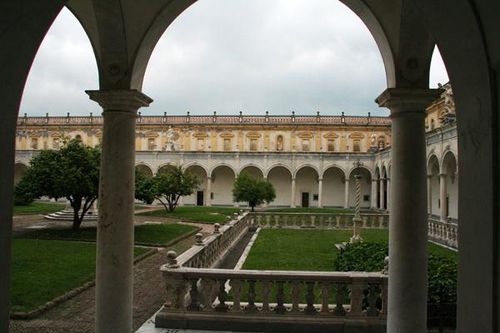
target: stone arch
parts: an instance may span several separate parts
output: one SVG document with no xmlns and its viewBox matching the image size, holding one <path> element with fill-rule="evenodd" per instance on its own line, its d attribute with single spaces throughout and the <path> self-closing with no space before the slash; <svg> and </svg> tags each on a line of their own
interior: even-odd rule
<svg viewBox="0 0 500 333">
<path fill-rule="evenodd" d="M 197 162 L 190 162 L 188 163 L 182 165 L 182 166 L 184 170 L 186 170 L 193 167 L 198 167 L 202 169 L 208 177 L 209 171 L 206 167 L 201 164 Z"/>
<path fill-rule="evenodd" d="M 143 162 L 141 162 L 135 165 L 136 172 L 142 173 L 141 174 L 148 178 L 153 177 L 153 168 L 149 165 Z"/>
<path fill-rule="evenodd" d="M 323 178 L 326 172 L 327 171 L 332 168 L 334 168 L 339 169 L 342 173 L 345 179 L 346 175 L 346 170 L 345 172 L 344 168 L 337 164 L 333 163 L 334 164 L 330 164 L 323 168 L 323 172 L 319 175 L 321 175 L 321 178 Z"/>
<path fill-rule="evenodd" d="M 297 206 L 304 207 L 319 206 L 319 178 L 320 174 L 317 169 L 313 165 L 307 164 L 299 167 L 296 171 L 294 176 L 296 185 L 295 192 L 295 196 L 294 201 Z"/>
<path fill-rule="evenodd" d="M 429 155 L 427 161 L 427 171 L 428 175 L 433 174 L 439 175 L 441 168 L 440 166 L 441 164 L 436 154 L 433 153 Z"/>
<path fill-rule="evenodd" d="M 172 163 L 163 163 L 165 164 L 161 164 L 157 169 L 156 175 L 157 174 L 158 174 L 167 169 L 176 165 Z"/>
<path fill-rule="evenodd" d="M 248 164 L 239 169 L 238 175 L 239 174 L 243 173 L 241 172 L 246 172 L 253 177 L 263 179 L 264 177 L 264 172 L 258 165 L 254 164 Z"/>
<path fill-rule="evenodd" d="M 292 205 L 291 201 L 292 183 L 292 172 L 288 166 L 281 164 L 274 164 L 266 173 L 266 177 L 269 182 L 274 186 L 276 194 L 276 198 L 272 203 L 272 205 L 277 206 L 284 206 L 288 207 Z"/>
<path fill-rule="evenodd" d="M 433 152 L 428 158 L 427 165 L 428 189 L 427 193 L 428 197 L 428 212 L 430 215 L 439 216 L 440 212 L 440 163 L 438 157 Z"/>
<path fill-rule="evenodd" d="M 372 179 L 373 178 L 372 171 L 371 169 L 365 166 L 353 166 L 347 173 L 348 176 L 349 174 L 349 178 L 353 177 L 353 172 L 357 170 L 358 169 L 362 169 L 366 170 L 366 172 L 370 175 L 370 179 Z"/>
<path fill-rule="evenodd" d="M 230 165 L 226 164 L 219 164 L 213 168 L 210 172 L 211 182 L 212 182 L 211 189 L 213 194 L 212 203 L 214 205 L 225 205 L 223 206 L 233 205 L 232 189 L 236 176 L 236 172 Z"/>
<path fill-rule="evenodd" d="M 295 170 L 293 174 L 293 177 L 296 178 L 299 171 L 305 168 L 309 168 L 313 169 L 318 177 L 322 174 L 321 173 L 317 167 L 312 164 L 308 163 L 307 164 L 303 164 L 297 167 Z"/>
<path fill-rule="evenodd" d="M 14 166 L 14 185 L 15 185 L 21 180 L 25 173 L 28 168 L 29 167 L 25 164 L 21 162 L 16 162 Z"/>
<path fill-rule="evenodd" d="M 447 149 L 443 154 L 440 165 L 440 172 L 443 173 L 454 172 L 454 173 L 458 171 L 458 162 L 457 155 L 453 150 L 449 149 Z M 451 169 L 449 168 L 453 168 L 453 170 Z"/>
<path fill-rule="evenodd" d="M 345 198 L 345 181 L 346 175 L 344 170 L 340 167 L 336 165 L 330 165 L 323 171 L 322 178 L 322 203 L 321 201 L 323 207 L 343 207 Z"/>
<path fill-rule="evenodd" d="M 293 171 L 290 167 L 283 163 L 278 163 L 274 164 L 266 170 L 264 174 L 265 178 L 268 178 L 269 172 L 273 169 L 277 167 L 281 167 L 285 169 L 289 172 L 291 177 L 293 177 L 294 172 Z"/>
<path fill-rule="evenodd" d="M 187 172 L 189 172 L 198 178 L 199 184 L 192 194 L 183 198 L 183 205 L 202 206 L 207 205 L 212 191 L 208 187 L 208 175 L 207 171 L 203 166 L 198 163 L 194 162 L 183 166 L 183 169 Z"/>
</svg>

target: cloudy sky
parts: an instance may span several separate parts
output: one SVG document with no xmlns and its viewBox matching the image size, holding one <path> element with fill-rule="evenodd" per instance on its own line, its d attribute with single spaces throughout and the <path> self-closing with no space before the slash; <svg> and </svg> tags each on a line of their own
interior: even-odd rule
<svg viewBox="0 0 500 333">
<path fill-rule="evenodd" d="M 193 114 L 211 114 L 214 110 L 221 114 L 236 114 L 241 110 L 245 114 L 288 114 L 293 110 L 298 114 L 310 114 L 319 111 L 325 114 L 336 114 L 343 112 L 354 115 L 364 115 L 370 112 L 374 115 L 386 115 L 387 111 L 378 108 L 373 101 L 385 88 L 385 76 L 381 56 L 371 35 L 361 21 L 340 2 L 329 0 L 199 0 L 173 23 L 160 40 L 151 58 L 142 91 L 155 100 L 149 108 L 141 110 L 143 114 L 184 114 L 189 111 Z M 100 110 L 97 104 L 88 100 L 85 89 L 98 89 L 97 70 L 90 44 L 82 28 L 69 11 L 63 10 L 46 37 L 38 53 L 29 76 L 20 112 L 30 115 L 64 115 L 69 111 L 72 115 L 99 114 Z M 438 52 L 434 55 L 430 84 L 434 86 L 448 81 L 447 74 Z"/>
</svg>

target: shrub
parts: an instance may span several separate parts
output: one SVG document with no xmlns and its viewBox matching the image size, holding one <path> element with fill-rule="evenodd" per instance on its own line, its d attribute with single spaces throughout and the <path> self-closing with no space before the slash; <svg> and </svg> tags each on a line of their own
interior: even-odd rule
<svg viewBox="0 0 500 333">
<path fill-rule="evenodd" d="M 387 255 L 388 249 L 386 245 L 381 243 L 375 243 L 363 242 L 361 243 L 353 243 L 355 244 L 348 243 L 345 248 L 338 253 L 335 262 L 334 267 L 336 271 L 381 271 L 384 267 L 384 259 Z"/>
</svg>

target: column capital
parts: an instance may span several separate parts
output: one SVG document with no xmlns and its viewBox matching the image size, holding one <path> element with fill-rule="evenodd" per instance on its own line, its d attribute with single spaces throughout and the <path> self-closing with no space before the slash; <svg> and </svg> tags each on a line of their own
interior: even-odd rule
<svg viewBox="0 0 500 333">
<path fill-rule="evenodd" d="M 153 100 L 148 96 L 137 90 L 127 90 L 87 90 L 86 92 L 89 96 L 90 99 L 96 102 L 106 111 L 112 110 L 121 111 L 127 111 L 135 113 L 140 107 L 148 107 Z"/>
<path fill-rule="evenodd" d="M 381 107 L 388 107 L 391 111 L 391 116 L 403 112 L 420 113 L 424 114 L 427 106 L 428 106 L 442 94 L 443 89 L 433 89 L 411 88 L 388 88 L 374 100 Z"/>
</svg>

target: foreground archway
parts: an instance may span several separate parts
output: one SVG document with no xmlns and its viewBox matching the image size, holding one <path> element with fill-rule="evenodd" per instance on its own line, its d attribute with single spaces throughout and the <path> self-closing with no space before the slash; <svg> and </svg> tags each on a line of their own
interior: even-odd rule
<svg viewBox="0 0 500 333">
<path fill-rule="evenodd" d="M 213 197 L 212 198 L 212 205 L 228 206 L 233 205 L 233 200 L 232 191 L 236 175 L 234 170 L 228 166 L 224 165 L 221 165 L 212 170 L 211 175 Z"/>
<path fill-rule="evenodd" d="M 270 204 L 273 206 L 281 206 L 288 207 L 292 206 L 291 200 L 292 186 L 292 175 L 290 171 L 286 168 L 282 166 L 275 166 L 268 172 L 267 176 L 267 180 L 274 186 L 275 190 L 276 196 L 275 200 Z"/>
</svg>

